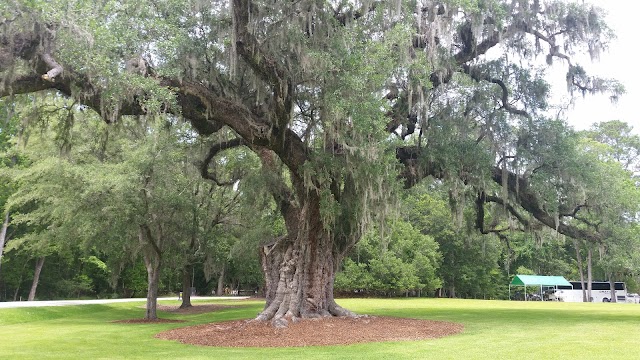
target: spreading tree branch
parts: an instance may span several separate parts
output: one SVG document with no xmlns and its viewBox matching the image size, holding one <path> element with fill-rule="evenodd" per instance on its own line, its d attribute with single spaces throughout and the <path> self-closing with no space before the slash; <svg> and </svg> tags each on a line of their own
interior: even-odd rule
<svg viewBox="0 0 640 360">
<path fill-rule="evenodd" d="M 505 182 L 503 182 L 503 169 L 496 166 L 492 169 L 491 178 L 498 186 L 506 185 L 509 197 L 541 223 L 550 228 L 555 229 L 560 233 L 573 238 L 588 240 L 599 244 L 602 240 L 602 235 L 597 232 L 582 228 L 563 222 L 556 216 L 545 209 L 538 197 L 525 178 L 507 170 Z M 444 179 L 448 176 L 441 164 L 429 158 L 426 153 L 426 149 L 413 146 L 407 146 L 396 149 L 396 158 L 404 167 L 400 176 L 405 180 L 405 187 L 413 186 L 426 177 L 431 176 L 440 179 Z M 484 199 L 503 204 L 522 224 L 528 224 L 527 220 L 516 211 L 514 207 L 508 204 L 504 204 L 503 199 L 486 195 Z M 469 181 L 461 175 L 461 180 L 465 182 Z"/>
<path fill-rule="evenodd" d="M 539 221 L 550 228 L 555 229 L 560 233 L 572 238 L 588 240 L 595 243 L 600 243 L 602 240 L 602 234 L 584 229 L 562 222 L 559 217 L 555 216 L 544 209 L 537 196 L 529 185 L 526 179 L 510 171 L 507 172 L 507 179 L 503 179 L 503 169 L 494 166 L 492 173 L 492 178 L 494 182 L 501 185 L 506 183 L 509 194 L 514 198 L 519 205 L 533 216 Z"/>
<path fill-rule="evenodd" d="M 462 72 L 467 74 L 473 79 L 478 82 L 485 81 L 495 84 L 499 86 L 501 90 L 501 96 L 502 108 L 508 112 L 512 114 L 522 116 L 526 118 L 531 121 L 532 117 L 529 113 L 524 110 L 518 109 L 512 106 L 509 101 L 509 90 L 505 83 L 501 80 L 482 73 L 478 69 L 468 65 L 462 65 Z"/>
<path fill-rule="evenodd" d="M 241 146 L 246 144 L 242 138 L 236 138 L 231 140 L 215 144 L 211 146 L 208 153 L 200 167 L 201 176 L 206 179 L 211 180 L 219 186 L 230 186 L 236 183 L 241 177 L 239 174 L 234 174 L 229 181 L 220 181 L 216 173 L 210 171 L 211 163 L 215 156 L 222 151 L 234 148 Z"/>
<path fill-rule="evenodd" d="M 523 226 L 528 228 L 530 225 L 530 221 L 521 214 L 513 205 L 509 203 L 505 203 L 504 199 L 494 195 L 490 195 L 483 192 L 482 197 L 483 202 L 493 202 L 501 205 L 505 207 L 509 213 L 513 215 Z"/>
</svg>

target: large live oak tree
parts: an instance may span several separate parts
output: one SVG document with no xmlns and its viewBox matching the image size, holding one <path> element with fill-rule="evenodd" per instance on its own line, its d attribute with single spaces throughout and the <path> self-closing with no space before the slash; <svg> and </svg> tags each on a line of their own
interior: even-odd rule
<svg viewBox="0 0 640 360">
<path fill-rule="evenodd" d="M 342 259 L 376 216 L 383 216 L 392 198 L 395 179 L 402 178 L 408 187 L 429 176 L 451 183 L 451 202 L 458 205 L 471 195 L 477 206 L 477 226 L 481 232 L 501 234 L 504 229 L 485 223 L 485 204 L 494 202 L 526 229 L 545 224 L 568 236 L 598 242 L 602 236 L 578 215 L 589 207 L 588 199 L 581 197 L 567 160 L 558 154 L 567 146 L 566 128 L 560 121 L 549 119 L 549 89 L 538 55 L 567 67 L 567 88 L 577 94 L 607 92 L 616 97 L 623 90 L 617 82 L 591 77 L 571 58 L 577 51 L 596 56 L 611 36 L 600 9 L 561 1 L 508 1 L 492 0 L 444 1 L 220 1 L 157 1 L 147 4 L 111 0 L 98 4 L 59 0 L 40 5 L 15 0 L 0 12 L 0 97 L 50 90 L 75 99 L 99 113 L 107 122 L 116 122 L 122 116 L 152 113 L 185 118 L 202 136 L 214 135 L 227 126 L 238 138 L 223 137 L 210 151 L 207 161 L 236 146 L 247 146 L 261 158 L 265 182 L 284 219 L 287 235 L 266 243 L 261 251 L 267 288 L 267 305 L 258 318 L 284 326 L 290 318 L 352 315 L 333 301 L 333 281 Z"/>
</svg>

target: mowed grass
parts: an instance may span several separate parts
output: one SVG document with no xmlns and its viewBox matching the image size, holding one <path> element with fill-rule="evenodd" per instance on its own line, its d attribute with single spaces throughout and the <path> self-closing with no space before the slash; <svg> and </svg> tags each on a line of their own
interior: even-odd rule
<svg viewBox="0 0 640 360">
<path fill-rule="evenodd" d="M 262 308 L 264 302 L 216 300 L 206 302 L 239 306 L 205 314 L 189 315 L 159 312 L 161 318 L 186 320 L 186 323 L 142 324 L 124 324 L 111 322 L 122 319 L 142 318 L 144 311 L 140 303 L 122 303 L 110 305 L 86 305 L 62 307 L 0 309 L 0 359 L 276 359 L 545 359 L 640 359 L 640 304 L 624 304 L 486 301 L 476 300 L 426 299 L 341 299 L 340 304 L 361 314 L 394 316 L 458 322 L 465 325 L 464 333 L 444 338 L 432 340 L 376 343 L 341 346 L 294 348 L 217 348 L 186 345 L 171 341 L 157 339 L 153 336 L 162 330 L 196 324 L 254 317 Z"/>
</svg>

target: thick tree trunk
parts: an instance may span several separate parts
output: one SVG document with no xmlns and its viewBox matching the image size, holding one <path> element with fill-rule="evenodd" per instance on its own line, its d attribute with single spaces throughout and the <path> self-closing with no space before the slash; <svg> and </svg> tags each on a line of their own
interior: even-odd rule
<svg viewBox="0 0 640 360">
<path fill-rule="evenodd" d="M 180 306 L 181 309 L 192 307 L 191 301 L 190 296 L 191 298 L 191 289 L 192 285 L 191 276 L 193 269 L 193 265 L 189 264 L 189 265 L 184 266 L 182 273 L 182 302 Z"/>
<path fill-rule="evenodd" d="M 289 236 L 280 238 L 272 244 L 263 247 L 261 254 L 262 264 L 266 282 L 266 305 L 263 311 L 258 315 L 257 320 L 271 320 L 276 327 L 282 327 L 299 318 L 312 318 L 334 316 L 354 316 L 354 314 L 336 304 L 333 295 L 333 288 L 336 271 L 344 254 L 335 250 L 334 240 L 324 228 L 321 220 L 319 199 L 312 196 L 298 213 L 296 218 L 285 216 Z"/>
<path fill-rule="evenodd" d="M 2 260 L 3 252 L 6 240 L 7 235 L 7 231 L 9 224 L 10 215 L 8 211 L 5 215 L 2 226 L 0 229 L 0 266 L 2 262 Z"/>
<path fill-rule="evenodd" d="M 30 291 L 28 298 L 28 301 L 33 301 L 35 298 L 37 288 L 39 281 L 40 274 L 44 264 L 45 258 L 46 257 L 41 257 L 37 259 L 35 269 L 32 285 Z"/>
<path fill-rule="evenodd" d="M 224 279 L 226 267 L 226 264 L 223 264 L 218 278 L 217 283 L 216 295 L 219 296 L 225 295 L 224 292 Z"/>
<path fill-rule="evenodd" d="M 573 239 L 574 246 L 576 251 L 576 256 L 580 277 L 580 279 L 583 297 L 583 302 L 587 302 L 588 300 L 585 283 L 584 274 L 583 263 L 582 258 L 580 254 L 580 249 L 578 241 L 575 239 Z"/>
</svg>

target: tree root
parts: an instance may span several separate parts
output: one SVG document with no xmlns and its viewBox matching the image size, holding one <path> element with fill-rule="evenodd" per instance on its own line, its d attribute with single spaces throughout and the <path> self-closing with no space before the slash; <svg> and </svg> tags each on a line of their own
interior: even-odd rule
<svg viewBox="0 0 640 360">
<path fill-rule="evenodd" d="M 327 309 L 319 309 L 314 311 L 308 310 L 302 311 L 298 309 L 290 307 L 291 303 L 288 299 L 284 299 L 280 302 L 275 301 L 271 303 L 269 307 L 259 314 L 254 320 L 263 322 L 270 321 L 275 328 L 286 328 L 290 323 L 294 323 L 302 319 L 317 319 L 333 317 L 340 317 L 355 318 L 360 316 L 355 313 L 340 306 L 332 300 L 331 301 Z"/>
</svg>

